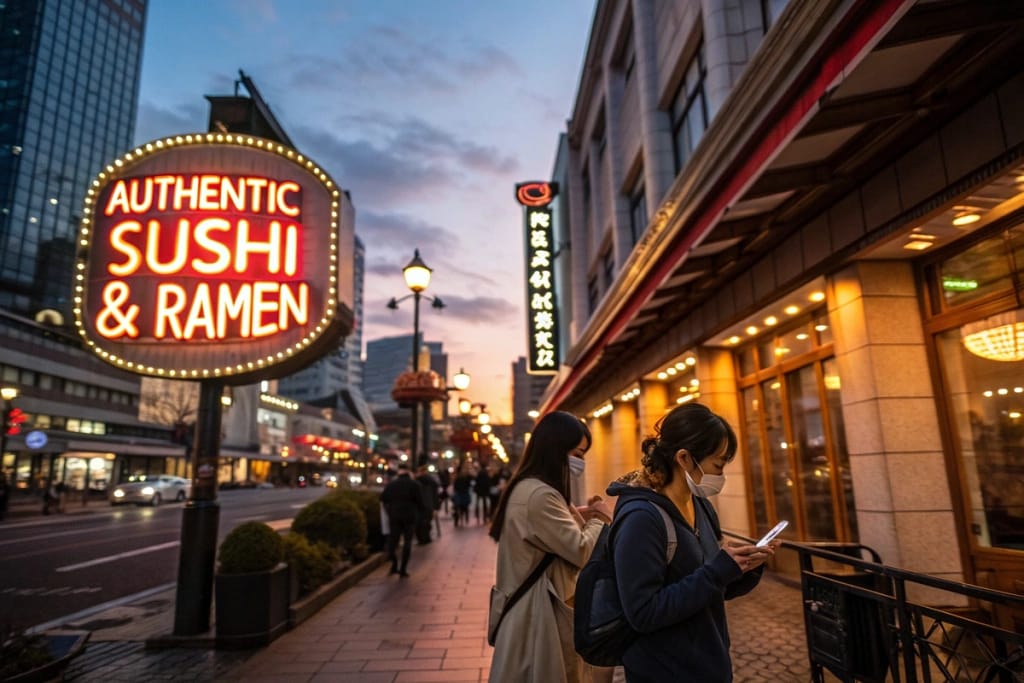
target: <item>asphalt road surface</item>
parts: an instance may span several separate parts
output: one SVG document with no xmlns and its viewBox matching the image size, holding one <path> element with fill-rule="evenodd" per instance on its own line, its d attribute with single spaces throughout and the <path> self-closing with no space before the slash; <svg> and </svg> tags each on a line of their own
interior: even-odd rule
<svg viewBox="0 0 1024 683">
<path fill-rule="evenodd" d="M 129 506 L 110 507 L 97 502 L 95 511 L 88 514 L 61 515 L 9 521 L 0 526 L 0 634 L 23 630 L 157 587 L 176 584 L 181 534 L 182 504 L 166 504 L 157 508 Z M 252 520 L 264 521 L 277 528 L 287 528 L 300 508 L 326 493 L 326 489 L 257 489 L 219 492 L 220 513 L 217 542 L 241 522 Z"/>
</svg>

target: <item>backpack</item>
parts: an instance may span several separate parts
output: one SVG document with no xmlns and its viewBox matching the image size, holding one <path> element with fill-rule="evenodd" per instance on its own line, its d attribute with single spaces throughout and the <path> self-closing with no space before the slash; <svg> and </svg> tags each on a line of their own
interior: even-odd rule
<svg viewBox="0 0 1024 683">
<path fill-rule="evenodd" d="M 676 551 L 677 539 L 675 527 L 667 512 L 659 505 L 651 501 L 641 500 L 627 502 L 617 513 L 614 521 L 602 529 L 590 558 L 578 575 L 574 603 L 574 647 L 587 663 L 597 666 L 614 666 L 621 663 L 622 656 L 638 635 L 625 618 L 617 587 L 614 564 L 613 536 L 617 525 L 627 512 L 645 505 L 653 506 L 660 514 L 664 522 L 668 538 L 666 550 L 666 562 L 670 563 Z"/>
</svg>

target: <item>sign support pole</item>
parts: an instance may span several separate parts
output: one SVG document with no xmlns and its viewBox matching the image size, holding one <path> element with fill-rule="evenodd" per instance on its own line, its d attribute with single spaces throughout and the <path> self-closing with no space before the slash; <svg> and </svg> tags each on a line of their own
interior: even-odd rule
<svg viewBox="0 0 1024 683">
<path fill-rule="evenodd" d="M 173 634 L 177 636 L 193 636 L 209 631 L 216 555 L 219 514 L 219 504 L 216 499 L 218 461 L 221 432 L 221 421 L 223 382 L 218 379 L 200 380 L 200 395 L 192 459 L 192 493 L 183 511 Z"/>
</svg>

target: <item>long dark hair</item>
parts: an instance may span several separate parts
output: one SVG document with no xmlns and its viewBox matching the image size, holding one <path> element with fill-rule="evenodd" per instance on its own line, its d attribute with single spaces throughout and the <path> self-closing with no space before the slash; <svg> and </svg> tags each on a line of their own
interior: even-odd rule
<svg viewBox="0 0 1024 683">
<path fill-rule="evenodd" d="M 717 452 L 724 442 L 727 446 L 723 458 L 727 463 L 735 457 L 738 446 L 737 438 L 732 428 L 726 421 L 703 404 L 691 402 L 677 406 L 659 420 L 655 427 L 655 436 L 647 438 L 642 443 L 642 465 L 656 489 L 666 487 L 673 479 L 675 455 L 681 448 L 687 450 L 695 462 L 699 463 Z"/>
<path fill-rule="evenodd" d="M 568 461 L 568 455 L 585 437 L 588 450 L 593 440 L 589 429 L 579 418 L 569 412 L 557 411 L 545 415 L 535 426 L 530 439 L 525 448 L 519 464 L 503 491 L 493 516 L 489 534 L 496 542 L 500 538 L 508 500 L 514 487 L 523 479 L 536 478 L 551 486 L 561 493 L 567 504 L 570 502 L 570 483 Z"/>
</svg>

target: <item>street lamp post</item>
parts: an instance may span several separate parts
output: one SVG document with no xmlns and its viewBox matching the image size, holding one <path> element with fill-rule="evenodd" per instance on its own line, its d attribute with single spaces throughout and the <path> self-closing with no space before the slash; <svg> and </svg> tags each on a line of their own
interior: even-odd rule
<svg viewBox="0 0 1024 683">
<path fill-rule="evenodd" d="M 400 299 L 392 298 L 387 305 L 392 310 L 397 309 L 400 302 L 412 297 L 414 301 L 414 319 L 412 349 L 412 372 L 419 372 L 419 308 L 421 299 L 425 298 L 431 302 L 433 308 L 442 309 L 446 306 L 439 297 L 431 297 L 422 293 L 430 283 L 432 270 L 422 260 L 416 248 L 413 259 L 403 268 L 403 276 L 409 289 L 413 292 Z M 419 417 L 420 403 L 416 401 L 411 401 L 411 420 L 410 453 L 414 463 L 419 456 Z"/>
</svg>

